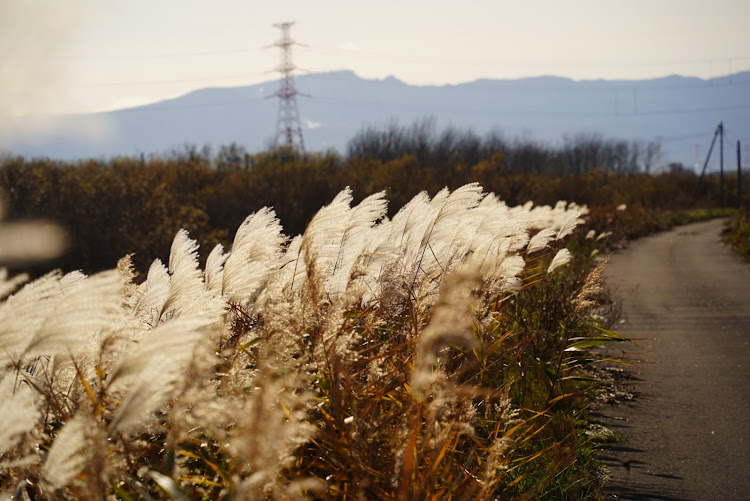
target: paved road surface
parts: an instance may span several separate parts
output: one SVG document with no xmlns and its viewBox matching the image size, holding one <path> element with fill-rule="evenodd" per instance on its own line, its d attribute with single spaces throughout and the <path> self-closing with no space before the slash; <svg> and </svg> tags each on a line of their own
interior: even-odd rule
<svg viewBox="0 0 750 501">
<path fill-rule="evenodd" d="M 608 285 L 614 289 L 614 296 L 622 301 L 623 313 L 616 330 L 630 338 L 645 338 L 636 346 L 628 349 L 630 355 L 644 361 L 633 369 L 633 387 L 639 396 L 633 401 L 606 406 L 604 421 L 628 439 L 603 451 L 603 458 L 612 465 L 612 495 L 620 499 L 687 500 L 750 500 L 750 267 L 719 242 L 724 220 L 714 220 L 684 226 L 634 242 L 611 259 L 606 273 Z"/>
</svg>

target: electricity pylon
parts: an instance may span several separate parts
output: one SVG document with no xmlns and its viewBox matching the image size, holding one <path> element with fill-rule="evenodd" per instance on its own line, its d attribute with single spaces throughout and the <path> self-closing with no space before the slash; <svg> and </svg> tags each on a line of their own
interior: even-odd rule
<svg viewBox="0 0 750 501">
<path fill-rule="evenodd" d="M 273 143 L 275 149 L 283 148 L 290 150 L 299 150 L 304 156 L 305 152 L 304 140 L 300 123 L 296 97 L 299 93 L 295 87 L 293 72 L 296 67 L 292 61 L 291 47 L 295 44 L 290 35 L 290 29 L 294 22 L 286 22 L 272 25 L 281 30 L 281 37 L 273 46 L 281 47 L 281 62 L 275 70 L 281 73 L 280 88 L 274 95 L 279 98 L 279 103 L 276 130 Z"/>
</svg>

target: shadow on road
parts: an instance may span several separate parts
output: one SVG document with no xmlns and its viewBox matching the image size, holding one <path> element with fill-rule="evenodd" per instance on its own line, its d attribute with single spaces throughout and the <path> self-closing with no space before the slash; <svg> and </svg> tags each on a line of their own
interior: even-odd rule
<svg viewBox="0 0 750 501">
<path fill-rule="evenodd" d="M 634 456 L 643 456 L 646 451 L 619 443 L 603 445 L 599 450 L 598 457 L 610 472 L 624 469 L 626 474 L 613 476 L 608 488 L 608 493 L 613 499 L 639 501 L 649 500 L 674 501 L 690 501 L 684 492 L 677 487 L 665 489 L 663 481 L 658 483 L 658 479 L 674 481 L 679 484 L 682 478 L 677 476 L 665 473 L 652 473 L 653 466 L 639 459 L 630 459 Z M 631 480 L 631 474 L 638 477 L 638 483 Z M 654 484 L 647 481 L 648 476 L 654 478 Z"/>
<path fill-rule="evenodd" d="M 626 486 L 618 486 L 611 489 L 610 493 L 617 499 L 632 501 L 660 500 L 663 501 L 688 501 L 688 498 L 677 495 L 667 494 L 663 493 L 651 492 L 640 487 L 636 490 Z"/>
</svg>

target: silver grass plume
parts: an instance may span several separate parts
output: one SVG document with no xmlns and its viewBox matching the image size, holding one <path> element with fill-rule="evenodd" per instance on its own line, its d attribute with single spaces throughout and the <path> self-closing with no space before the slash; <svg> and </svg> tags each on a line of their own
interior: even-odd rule
<svg viewBox="0 0 750 501">
<path fill-rule="evenodd" d="M 306 273 L 304 264 L 300 259 L 301 252 L 302 236 L 296 235 L 289 243 L 286 248 L 282 253 L 279 259 L 278 269 L 269 276 L 269 280 L 266 286 L 259 294 L 256 303 L 253 307 L 253 312 L 260 312 L 269 304 L 279 299 L 293 294 L 292 290 L 295 284 L 299 285 L 304 282 Z"/>
<path fill-rule="evenodd" d="M 133 281 L 138 274 L 136 271 L 132 261 L 133 254 L 128 254 L 119 260 L 118 260 L 116 268 L 122 276 L 124 281 L 123 298 L 123 304 L 128 310 L 132 311 L 135 307 L 140 299 L 141 291 L 137 285 Z"/>
<path fill-rule="evenodd" d="M 366 270 L 362 278 L 363 301 L 376 301 L 381 307 L 395 315 L 396 309 L 400 309 L 405 300 L 411 285 L 410 275 L 419 252 L 419 244 L 426 229 L 433 219 L 435 211 L 430 205 L 430 200 L 426 192 L 420 192 L 402 207 L 392 220 L 384 219 L 370 233 L 371 238 L 364 251 L 362 263 Z"/>
<path fill-rule="evenodd" d="M 547 247 L 549 242 L 556 237 L 557 233 L 556 231 L 550 228 L 542 229 L 531 238 L 527 247 L 527 252 L 530 254 L 541 250 Z"/>
<path fill-rule="evenodd" d="M 224 249 L 221 244 L 217 244 L 212 250 L 207 258 L 204 273 L 204 281 L 207 290 L 217 295 L 221 295 L 223 279 L 224 265 L 229 255 L 228 253 L 224 253 Z"/>
<path fill-rule="evenodd" d="M 508 239 L 508 252 L 516 252 L 521 250 L 529 242 L 528 232 L 531 226 L 531 219 L 527 211 L 520 211 L 512 210 L 503 202 L 498 199 L 493 193 L 484 198 L 477 209 L 484 212 L 485 216 L 483 219 L 478 232 L 486 234 L 486 238 L 495 239 L 493 238 Z"/>
<path fill-rule="evenodd" d="M 391 241 L 386 237 L 390 232 L 388 221 L 383 221 L 368 232 L 368 237 L 363 249 L 353 266 L 349 276 L 350 283 L 347 287 L 348 304 L 352 304 L 359 299 L 363 305 L 371 304 L 377 298 L 384 280 L 383 274 L 388 266 L 392 266 L 399 261 L 401 254 Z"/>
<path fill-rule="evenodd" d="M 159 318 L 163 318 L 170 313 L 178 315 L 201 298 L 205 289 L 202 274 L 199 268 L 198 257 L 198 245 L 196 241 L 190 238 L 186 230 L 180 229 L 176 235 L 171 246 L 169 263 L 170 281 L 169 291 L 160 312 Z"/>
<path fill-rule="evenodd" d="M 433 234 L 440 234 L 444 229 L 440 226 L 447 226 L 448 231 L 456 226 L 457 222 L 457 217 L 459 217 L 468 210 L 477 206 L 483 197 L 483 191 L 481 187 L 478 183 L 470 183 L 457 189 L 452 193 L 448 194 L 447 190 L 443 190 L 433 199 L 432 203 L 433 207 L 438 207 L 437 215 L 423 236 L 420 244 L 420 248 L 426 246 Z"/>
<path fill-rule="evenodd" d="M 110 426 L 110 432 L 125 432 L 136 428 L 144 421 L 148 419 L 149 412 L 156 410 L 163 401 L 161 395 L 168 396 L 174 383 L 178 380 L 180 373 L 189 363 L 198 344 L 202 340 L 221 324 L 223 310 L 214 308 L 214 311 L 201 311 L 197 314 L 186 314 L 156 327 L 147 333 L 133 349 L 121 357 L 107 377 L 105 384 L 109 388 L 122 388 L 123 384 L 130 388 L 129 394 L 116 412 Z"/>
<path fill-rule="evenodd" d="M 517 292 L 522 282 L 518 276 L 524 268 L 526 263 L 522 257 L 512 250 L 513 237 L 495 238 L 497 239 L 486 238 L 464 262 L 462 268 L 470 270 L 474 269 L 485 281 L 487 291 L 490 295 Z"/>
<path fill-rule="evenodd" d="M 470 224 L 475 224 L 479 219 L 474 220 L 476 215 L 471 214 L 480 204 L 485 195 L 481 186 L 477 183 L 471 183 L 460 188 L 451 193 L 441 208 L 435 220 L 432 235 L 439 241 L 451 242 L 464 221 Z"/>
<path fill-rule="evenodd" d="M 471 210 L 473 226 L 462 231 L 462 235 L 467 241 L 465 264 L 468 268 L 476 267 L 481 275 L 486 280 L 496 278 L 499 266 L 507 257 L 519 251 L 528 240 L 527 226 L 529 221 L 521 215 L 510 211 L 504 203 L 499 201 L 495 195 L 491 194 L 483 199 L 479 206 Z"/>
<path fill-rule="evenodd" d="M 170 282 L 170 276 L 167 268 L 158 257 L 150 265 L 146 280 L 139 287 L 140 293 L 140 297 L 134 308 L 133 312 L 135 316 L 144 320 L 148 325 L 153 326 L 157 325 L 159 321 L 159 317 L 169 292 Z"/>
<path fill-rule="evenodd" d="M 0 414 L 3 418 L 3 425 L 0 429 L 0 456 L 17 444 L 23 434 L 32 431 L 37 425 L 37 413 L 35 395 L 27 384 L 16 385 L 16 378 L 10 374 L 0 380 Z"/>
<path fill-rule="evenodd" d="M 448 266 L 469 261 L 482 264 L 480 268 L 487 271 L 480 272 L 483 276 L 491 270 L 496 262 L 505 258 L 505 254 L 515 253 L 525 245 L 528 239 L 524 217 L 511 216 L 505 203 L 499 201 L 494 194 L 489 194 L 482 199 L 478 206 L 470 209 L 460 219 L 460 224 L 456 229 L 454 235 L 450 241 L 450 259 Z M 502 248 L 502 254 L 492 253 L 491 266 L 487 266 L 488 250 Z M 451 237 L 449 233 L 444 238 L 448 241 Z"/>
<path fill-rule="evenodd" d="M 402 271 L 409 272 L 414 271 L 421 247 L 421 241 L 435 217 L 437 211 L 430 205 L 430 200 L 426 192 L 420 192 L 397 212 L 390 224 L 390 233 L 388 239 L 394 242 L 399 252 L 402 263 Z"/>
<path fill-rule="evenodd" d="M 446 186 L 437 193 L 435 195 L 430 202 L 430 205 L 438 211 L 445 203 L 450 194 L 450 191 Z"/>
<path fill-rule="evenodd" d="M 518 255 L 511 255 L 502 260 L 496 272 L 492 278 L 494 279 L 493 288 L 496 292 L 503 293 L 516 293 L 521 289 L 522 281 L 518 276 L 523 270 L 526 264 L 523 258 Z"/>
<path fill-rule="evenodd" d="M 459 262 L 463 261 L 466 256 L 471 253 L 477 244 L 476 240 L 479 235 L 479 229 L 483 220 L 487 216 L 487 211 L 478 206 L 466 210 L 464 214 L 456 218 L 456 224 L 452 225 L 453 227 L 446 226 L 446 231 L 442 235 L 438 233 L 441 243 L 440 247 L 436 249 L 436 253 L 443 262 L 446 270 L 450 269 Z"/>
<path fill-rule="evenodd" d="M 453 235 L 460 224 L 462 216 L 469 210 L 477 206 L 483 197 L 483 191 L 479 183 L 471 183 L 461 187 L 449 194 L 447 190 L 443 190 L 436 195 L 431 204 L 437 211 L 435 218 L 427 228 L 421 239 L 419 247 L 419 254 L 414 277 L 415 283 L 420 268 L 433 269 L 433 273 L 438 273 L 435 267 L 443 271 L 449 257 L 443 252 L 436 252 L 439 242 L 445 241 L 447 235 Z M 425 257 L 432 266 L 424 263 Z M 433 275 L 427 271 L 426 276 Z"/>
<path fill-rule="evenodd" d="M 381 191 L 367 197 L 349 211 L 349 217 L 343 234 L 336 266 L 340 266 L 341 262 L 345 260 L 344 251 L 350 242 L 357 239 L 362 233 L 366 233 L 380 220 L 384 217 L 387 211 L 388 202 L 385 196 L 385 191 Z"/>
<path fill-rule="evenodd" d="M 315 433 L 315 427 L 309 423 L 309 413 L 315 406 L 314 395 L 308 390 L 306 381 L 298 371 L 290 370 L 279 360 L 270 360 L 274 366 L 261 363 L 252 388 L 241 401 L 231 402 L 238 406 L 233 410 L 235 431 L 228 439 L 227 451 L 231 456 L 243 478 L 237 485 L 237 494 L 242 499 L 261 499 L 269 497 L 270 492 L 282 471 L 293 464 L 295 457 L 294 451 L 309 440 Z"/>
<path fill-rule="evenodd" d="M 432 317 L 428 325 L 419 337 L 415 350 L 415 362 L 411 377 L 412 390 L 417 398 L 424 399 L 428 397 L 433 386 L 442 382 L 444 377 L 439 366 L 441 352 L 452 345 L 471 350 L 475 343 L 472 328 L 474 317 L 472 309 L 476 301 L 475 291 L 481 287 L 481 282 L 475 274 L 468 271 L 463 273 L 452 273 L 444 283 L 438 301 L 434 307 Z"/>
<path fill-rule="evenodd" d="M 162 324 L 148 332 L 132 350 L 124 354 L 107 377 L 107 384 L 110 386 L 128 377 L 138 377 L 140 372 L 155 359 L 164 362 L 164 369 L 166 374 L 173 367 L 177 368 L 191 357 L 196 342 L 204 335 L 203 330 L 207 327 L 221 320 L 219 315 L 210 315 L 200 312 L 203 314 L 184 315 L 172 321 Z"/>
<path fill-rule="evenodd" d="M 8 270 L 5 268 L 0 268 L 0 299 L 4 298 L 17 289 L 19 285 L 23 284 L 29 280 L 29 276 L 25 273 L 17 275 L 11 278 L 8 278 Z"/>
<path fill-rule="evenodd" d="M 326 292 L 319 287 L 326 282 L 326 277 L 330 277 L 334 270 L 346 224 L 349 219 L 350 209 L 352 198 L 351 189 L 347 188 L 338 193 L 330 204 L 320 209 L 312 218 L 303 235 L 292 240 L 280 261 L 281 272 L 273 281 L 273 288 L 287 295 L 301 292 L 307 283 L 309 270 L 308 264 L 313 264 L 315 273 L 320 279 L 315 285 L 320 295 Z M 264 303 L 269 299 L 267 294 Z"/>
<path fill-rule="evenodd" d="M 340 294 L 345 291 L 350 280 L 354 264 L 366 250 L 372 236 L 373 229 L 377 222 L 385 216 L 388 202 L 385 198 L 385 192 L 380 192 L 366 198 L 356 206 L 349 211 L 349 219 L 342 235 L 338 253 L 334 267 L 333 273 L 328 279 L 328 291 L 333 294 Z"/>
<path fill-rule="evenodd" d="M 172 388 L 165 387 L 165 383 L 170 383 L 169 379 L 164 377 L 157 363 L 152 363 L 142 368 L 138 379 L 129 386 L 129 390 L 117 409 L 109 426 L 110 435 L 133 433 L 144 429 L 149 422 L 153 420 L 152 414 L 160 408 L 169 397 Z"/>
<path fill-rule="evenodd" d="M 240 303 L 249 303 L 255 301 L 266 285 L 271 275 L 278 269 L 282 248 L 288 239 L 282 234 L 282 228 L 272 209 L 264 208 L 245 219 L 236 233 L 230 254 L 224 263 L 222 288 L 224 296 L 231 302 Z"/>
<path fill-rule="evenodd" d="M 63 488 L 71 482 L 76 474 L 82 470 L 86 461 L 86 448 L 87 444 L 86 429 L 90 424 L 81 412 L 65 423 L 57 433 L 47 455 L 41 474 L 46 484 L 53 490 Z"/>
<path fill-rule="evenodd" d="M 75 355 L 92 342 L 92 336 L 100 336 L 102 332 L 116 325 L 122 313 L 121 299 L 124 283 L 122 275 L 116 270 L 109 270 L 78 281 L 68 291 L 55 305 L 53 310 L 28 343 L 25 350 L 26 356 L 43 355 Z"/>
<path fill-rule="evenodd" d="M 548 267 L 547 272 L 550 273 L 556 269 L 560 267 L 565 265 L 570 262 L 572 256 L 569 250 L 565 248 L 559 250 Z"/>
<path fill-rule="evenodd" d="M 321 208 L 311 220 L 303 236 L 302 250 L 314 258 L 317 271 L 325 277 L 331 276 L 335 268 L 341 246 L 350 217 L 351 211 L 352 193 L 350 188 L 346 187 L 334 199 L 329 205 Z"/>
<path fill-rule="evenodd" d="M 560 240 L 568 235 L 573 232 L 578 225 L 584 221 L 580 219 L 581 215 L 579 211 L 575 210 L 569 210 L 564 213 L 564 217 L 560 220 L 558 232 L 556 236 L 556 240 Z"/>
<path fill-rule="evenodd" d="M 390 224 L 391 230 L 389 238 L 395 242 L 398 238 L 397 246 L 401 248 L 408 246 L 409 235 L 413 232 L 419 234 L 419 239 L 424 234 L 424 230 L 431 220 L 430 218 L 426 217 L 432 211 L 428 194 L 424 191 L 419 193 L 415 196 L 397 212 Z M 421 230 L 413 231 L 421 226 Z"/>
<path fill-rule="evenodd" d="M 7 363 L 17 360 L 21 355 L 29 340 L 49 315 L 62 294 L 60 283 L 61 274 L 57 272 L 52 272 L 26 285 L 15 294 L 0 304 L 0 359 Z"/>
<path fill-rule="evenodd" d="M 583 286 L 574 301 L 575 305 L 574 311 L 578 314 L 587 312 L 595 306 L 601 303 L 601 296 L 605 291 L 603 284 L 603 273 L 609 259 L 607 258 L 601 260 L 594 270 L 589 273 Z"/>
<path fill-rule="evenodd" d="M 512 210 L 527 212 L 531 219 L 531 224 L 530 228 L 540 230 L 547 228 L 557 230 L 556 239 L 562 239 L 573 231 L 577 225 L 583 222 L 581 216 L 587 212 L 586 208 L 560 201 L 556 204 L 554 208 L 549 206 L 532 206 L 531 201 L 522 207 L 517 207 Z"/>
<path fill-rule="evenodd" d="M 71 290 L 75 288 L 79 283 L 87 278 L 86 274 L 79 270 L 75 270 L 68 273 L 63 276 L 60 281 L 60 287 L 63 294 L 67 294 Z"/>
<path fill-rule="evenodd" d="M 572 201 L 569 205 L 568 203 L 568 209 L 578 211 L 582 217 L 583 216 L 587 215 L 591 212 L 586 204 L 580 205 L 577 204 L 573 202 Z"/>
</svg>

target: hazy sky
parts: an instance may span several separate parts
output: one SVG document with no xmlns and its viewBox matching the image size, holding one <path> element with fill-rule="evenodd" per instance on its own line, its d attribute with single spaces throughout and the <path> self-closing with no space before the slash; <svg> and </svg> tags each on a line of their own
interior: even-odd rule
<svg viewBox="0 0 750 501">
<path fill-rule="evenodd" d="M 273 23 L 295 21 L 292 38 L 307 45 L 294 48 L 294 62 L 302 69 L 312 72 L 349 69 L 366 78 L 383 78 L 391 74 L 411 84 L 440 84 L 465 82 L 480 78 L 512 78 L 553 74 L 578 79 L 634 79 L 679 74 L 708 78 L 750 69 L 750 3 L 746 0 L 553 0 L 453 0 L 381 0 L 366 2 L 335 0 L 210 0 L 0 0 L 0 113 L 16 115 L 45 112 L 80 112 L 118 108 L 177 96 L 197 88 L 212 86 L 236 86 L 274 79 L 280 50 L 271 46 L 280 36 Z"/>
</svg>

